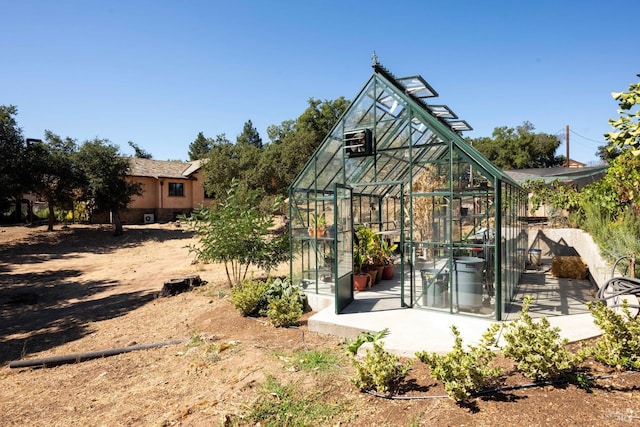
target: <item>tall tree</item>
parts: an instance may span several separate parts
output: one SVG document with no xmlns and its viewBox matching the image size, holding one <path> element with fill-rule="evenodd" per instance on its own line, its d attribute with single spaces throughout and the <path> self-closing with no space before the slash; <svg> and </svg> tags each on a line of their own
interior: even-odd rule
<svg viewBox="0 0 640 427">
<path fill-rule="evenodd" d="M 144 159 L 152 159 L 152 154 L 149 152 L 141 148 L 139 145 L 132 141 L 129 141 L 128 144 L 130 147 L 134 149 L 134 157 Z"/>
<path fill-rule="evenodd" d="M 295 121 L 289 120 L 282 122 L 280 126 L 271 126 L 266 130 L 271 142 L 266 146 L 258 166 L 260 177 L 266 191 L 271 194 L 284 194 L 290 184 L 351 103 L 343 97 L 330 101 L 320 101 L 312 98 L 308 100 L 308 107 Z"/>
<path fill-rule="evenodd" d="M 225 193 L 235 177 L 247 189 L 261 189 L 270 195 L 285 194 L 289 185 L 350 104 L 342 97 L 334 101 L 321 101 L 309 99 L 309 106 L 297 120 L 286 120 L 279 126 L 269 126 L 267 133 L 271 141 L 262 148 L 262 142 L 250 120 L 245 124 L 242 134 L 238 136 L 237 144 L 231 144 L 223 134 L 217 136 L 204 167 L 205 181 L 205 189 L 210 193 L 221 195 Z"/>
<path fill-rule="evenodd" d="M 473 146 L 498 167 L 504 169 L 544 168 L 562 165 L 566 160 L 564 156 L 555 156 L 556 151 L 560 144 L 558 137 L 553 135 L 541 133 L 534 133 L 534 126 L 529 122 L 525 122 L 516 128 L 500 127 L 495 128 L 492 134 L 493 138 L 483 137 L 469 140 Z"/>
<path fill-rule="evenodd" d="M 77 152 L 77 164 L 86 179 L 86 187 L 87 195 L 93 199 L 97 208 L 109 211 L 113 214 L 114 230 L 114 235 L 119 236 L 123 231 L 119 213 L 127 207 L 134 196 L 142 194 L 142 187 L 140 183 L 130 182 L 125 178 L 130 169 L 129 160 L 120 154 L 117 146 L 113 145 L 107 140 L 96 139 L 89 141 L 85 141 Z"/>
<path fill-rule="evenodd" d="M 211 149 L 206 161 L 203 165 L 203 172 L 205 180 L 203 185 L 208 194 L 217 197 L 226 194 L 226 190 L 230 187 L 232 180 L 240 178 L 239 154 L 236 146 L 228 141 L 224 142 L 224 135 L 219 135 L 216 143 Z"/>
<path fill-rule="evenodd" d="M 77 170 L 74 166 L 73 161 L 76 150 L 76 142 L 68 137 L 63 139 L 48 130 L 45 133 L 45 142 L 39 141 L 33 143 L 28 146 L 26 151 L 29 161 L 33 192 L 48 203 L 48 231 L 53 231 L 55 218 L 55 207 L 63 207 L 72 205 L 73 201 L 74 191 L 77 187 L 80 179 Z"/>
<path fill-rule="evenodd" d="M 203 132 L 199 132 L 196 138 L 189 146 L 189 151 L 188 153 L 190 161 L 198 160 L 207 158 L 211 151 L 212 146 L 214 145 L 214 141 L 204 136 Z"/>
<path fill-rule="evenodd" d="M 16 208 L 14 220 L 18 223 L 21 219 L 21 204 L 22 194 L 27 191 L 27 186 L 24 160 L 25 142 L 22 135 L 22 131 L 19 127 L 15 118 L 18 112 L 17 107 L 10 105 L 8 106 L 0 105 L 0 159 L 0 184 L 0 202 L 15 201 Z"/>
<path fill-rule="evenodd" d="M 619 103 L 619 119 L 610 119 L 609 123 L 615 130 L 604 135 L 610 146 L 610 150 L 631 148 L 634 156 L 640 156 L 640 82 L 631 84 L 627 92 L 612 93 L 612 97 Z M 636 76 L 640 77 L 640 73 Z"/>
<path fill-rule="evenodd" d="M 261 150 L 263 149 L 263 144 L 262 139 L 259 134 L 257 130 L 253 125 L 251 120 L 249 120 L 244 124 L 242 133 L 237 137 L 237 144 L 248 144 L 256 147 Z"/>
</svg>

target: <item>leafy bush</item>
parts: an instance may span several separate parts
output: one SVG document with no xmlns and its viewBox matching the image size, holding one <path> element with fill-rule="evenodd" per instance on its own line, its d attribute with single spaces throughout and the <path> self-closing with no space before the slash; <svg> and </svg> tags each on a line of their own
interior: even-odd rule
<svg viewBox="0 0 640 427">
<path fill-rule="evenodd" d="M 519 370 L 529 378 L 540 380 L 561 377 L 574 371 L 579 358 L 566 349 L 567 339 L 561 339 L 559 334 L 560 329 L 556 327 L 551 327 L 549 321 L 544 317 L 535 323 L 528 312 L 531 301 L 531 297 L 525 297 L 519 319 L 509 324 L 503 338 L 507 343 L 503 349 L 503 354 L 515 361 Z"/>
<path fill-rule="evenodd" d="M 260 314 L 261 308 L 264 300 L 263 296 L 267 288 L 267 283 L 263 281 L 250 278 L 242 281 L 237 285 L 231 288 L 231 300 L 234 307 L 240 311 L 245 316 L 251 316 Z"/>
<path fill-rule="evenodd" d="M 594 346 L 583 349 L 585 355 L 592 356 L 597 360 L 619 369 L 640 369 L 640 320 L 631 317 L 627 301 L 623 300 L 622 314 L 615 312 L 600 302 L 591 302 L 587 304 L 594 319 L 594 323 L 602 329 L 603 333 L 597 340 Z"/>
<path fill-rule="evenodd" d="M 495 357 L 495 352 L 491 350 L 496 340 L 496 334 L 500 327 L 498 324 L 494 324 L 483 334 L 479 346 L 469 346 L 469 351 L 464 351 L 459 330 L 454 326 L 450 327 L 456 339 L 452 351 L 445 355 L 439 355 L 435 353 L 419 352 L 415 354 L 420 361 L 428 365 L 434 378 L 444 383 L 445 389 L 449 397 L 459 402 L 465 401 L 471 397 L 473 393 L 483 389 L 492 384 L 501 375 L 502 371 L 499 367 L 491 367 L 491 363 Z"/>
<path fill-rule="evenodd" d="M 301 290 L 299 286 L 291 284 L 288 279 L 274 278 L 276 279 L 269 279 L 267 286 L 264 292 L 260 303 L 261 307 L 261 314 L 265 315 L 270 302 L 276 299 L 287 298 L 292 298 L 296 300 L 299 305 L 301 310 L 304 311 L 308 306 L 307 297 L 305 293 Z"/>
<path fill-rule="evenodd" d="M 367 390 L 375 389 L 377 392 L 387 394 L 393 393 L 401 385 L 411 368 L 411 360 L 405 363 L 401 363 L 398 357 L 384 350 L 382 341 L 377 341 L 373 343 L 373 351 L 367 349 L 367 353 L 362 363 L 352 356 L 352 360 L 356 368 L 357 372 L 356 377 L 350 380 L 360 389 Z"/>
<path fill-rule="evenodd" d="M 194 232 L 199 242 L 199 246 L 191 245 L 188 249 L 196 254 L 196 259 L 207 262 L 221 262 L 225 264 L 228 282 L 232 288 L 245 278 L 250 265 L 256 265 L 268 271 L 289 257 L 289 239 L 286 233 L 274 236 L 270 230 L 274 225 L 272 212 L 276 209 L 275 205 L 271 211 L 261 211 L 259 207 L 260 193 L 256 191 L 243 189 L 234 179 L 226 195 L 218 206 L 202 207 L 198 209 L 189 217 L 179 216 Z"/>
<path fill-rule="evenodd" d="M 549 219 L 550 223 L 560 225 L 566 225 L 567 221 L 571 225 L 575 224 L 574 220 L 579 220 L 582 214 L 580 193 L 572 186 L 564 184 L 556 179 L 550 183 L 546 183 L 541 180 L 530 180 L 523 183 L 523 188 L 531 193 L 529 200 L 531 214 L 535 213 L 544 203 L 550 210 Z M 563 218 L 563 212 L 568 212 L 568 218 Z"/>
<path fill-rule="evenodd" d="M 640 217 L 634 210 L 627 210 L 619 215 L 616 220 L 612 220 L 610 215 L 604 207 L 594 202 L 585 203 L 585 219 L 581 226 L 585 230 L 591 235 L 598 246 L 603 257 L 613 262 L 622 257 L 627 256 L 633 253 L 640 253 L 640 242 L 637 237 L 640 235 Z M 629 269 L 629 261 L 623 261 L 620 266 Z M 639 265 L 636 270 L 640 271 Z"/>
<path fill-rule="evenodd" d="M 297 324 L 302 314 L 302 306 L 296 294 L 282 295 L 283 296 L 273 297 L 269 300 L 267 311 L 267 317 L 273 326 L 284 327 L 291 326 Z"/>
<path fill-rule="evenodd" d="M 245 316 L 266 316 L 274 326 L 290 326 L 297 323 L 307 305 L 306 296 L 297 285 L 293 285 L 286 279 L 271 279 L 267 282 L 251 278 L 244 280 L 231 289 L 231 299 L 234 306 Z"/>
</svg>

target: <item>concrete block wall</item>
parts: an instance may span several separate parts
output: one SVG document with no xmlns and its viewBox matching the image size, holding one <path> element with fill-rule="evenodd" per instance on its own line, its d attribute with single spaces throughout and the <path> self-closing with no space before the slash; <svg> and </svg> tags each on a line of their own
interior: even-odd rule
<svg viewBox="0 0 640 427">
<path fill-rule="evenodd" d="M 580 255 L 589 268 L 589 272 L 592 280 L 600 289 L 611 277 L 611 273 L 612 265 L 601 256 L 599 249 L 589 234 L 582 230 L 570 228 L 531 228 L 529 231 L 529 248 L 541 249 L 543 257 Z"/>
</svg>

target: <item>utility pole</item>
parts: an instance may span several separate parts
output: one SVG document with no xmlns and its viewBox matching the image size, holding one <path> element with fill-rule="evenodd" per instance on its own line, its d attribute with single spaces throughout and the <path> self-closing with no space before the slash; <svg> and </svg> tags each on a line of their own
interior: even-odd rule
<svg viewBox="0 0 640 427">
<path fill-rule="evenodd" d="M 569 131 L 569 125 L 566 125 L 565 132 L 566 152 L 566 167 L 570 167 L 570 150 Z"/>
</svg>

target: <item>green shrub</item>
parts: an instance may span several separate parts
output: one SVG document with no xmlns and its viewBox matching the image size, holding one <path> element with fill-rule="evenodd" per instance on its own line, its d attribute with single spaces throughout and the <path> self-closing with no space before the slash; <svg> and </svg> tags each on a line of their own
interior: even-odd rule
<svg viewBox="0 0 640 427">
<path fill-rule="evenodd" d="M 591 235 L 598 246 L 602 255 L 609 261 L 614 262 L 619 258 L 630 255 L 633 253 L 640 253 L 640 242 L 637 237 L 640 233 L 640 215 L 629 209 L 620 213 L 618 217 L 614 219 L 607 212 L 605 208 L 592 201 L 590 202 L 585 202 L 585 220 L 580 226 Z M 618 267 L 622 270 L 630 270 L 629 260 L 623 260 Z M 636 270 L 640 272 L 640 265 L 636 264 Z"/>
<path fill-rule="evenodd" d="M 234 307 L 240 311 L 245 316 L 249 316 L 258 315 L 261 310 L 261 305 L 264 299 L 263 296 L 267 288 L 267 284 L 263 281 L 257 280 L 250 278 L 242 281 L 231 289 L 231 300 Z"/>
<path fill-rule="evenodd" d="M 476 392 L 493 384 L 502 373 L 501 368 L 490 366 L 496 354 L 491 348 L 496 340 L 496 334 L 500 327 L 498 324 L 494 324 L 484 333 L 478 346 L 469 346 L 469 351 L 464 351 L 459 330 L 454 326 L 450 326 L 455 338 L 453 350 L 445 355 L 439 355 L 435 353 L 419 352 L 415 354 L 420 361 L 428 365 L 434 378 L 443 382 L 448 396 L 458 402 L 466 401 Z"/>
<path fill-rule="evenodd" d="M 297 286 L 292 284 L 286 279 L 271 279 L 267 282 L 251 278 L 242 281 L 231 289 L 231 299 L 234 306 L 245 316 L 266 316 L 274 326 L 289 326 L 296 325 L 307 305 L 306 294 Z"/>
<path fill-rule="evenodd" d="M 271 301 L 285 297 L 295 299 L 303 312 L 308 305 L 306 294 L 301 289 L 299 286 L 291 284 L 288 279 L 274 278 L 276 279 L 269 279 L 267 286 L 261 298 L 260 305 L 261 314 L 265 316 L 268 307 Z"/>
<path fill-rule="evenodd" d="M 503 355 L 515 361 L 519 370 L 529 378 L 540 380 L 563 377 L 574 371 L 579 358 L 566 349 L 567 339 L 561 339 L 559 334 L 560 329 L 556 327 L 551 327 L 549 321 L 544 317 L 535 323 L 528 312 L 531 301 L 531 297 L 525 297 L 522 310 L 519 319 L 509 324 L 503 338 L 507 343 L 503 349 Z"/>
<path fill-rule="evenodd" d="M 269 301 L 267 311 L 267 317 L 272 325 L 279 327 L 287 327 L 297 324 L 303 312 L 302 310 L 302 306 L 296 294 L 282 295 L 283 296 L 272 297 Z"/>
<path fill-rule="evenodd" d="M 594 323 L 602 329 L 603 333 L 597 340 L 594 346 L 583 348 L 585 355 L 592 356 L 597 360 L 619 369 L 640 369 L 640 320 L 631 317 L 627 301 L 623 300 L 622 314 L 615 312 L 600 302 L 587 304 L 594 319 Z"/>
<path fill-rule="evenodd" d="M 380 393 L 389 394 L 395 392 L 402 383 L 411 368 L 411 360 L 405 363 L 401 363 L 398 357 L 384 350 L 382 341 L 373 342 L 373 351 L 368 349 L 363 361 L 359 361 L 352 355 L 352 359 L 357 371 L 356 377 L 350 379 L 356 386 L 363 390 L 375 390 Z"/>
</svg>

